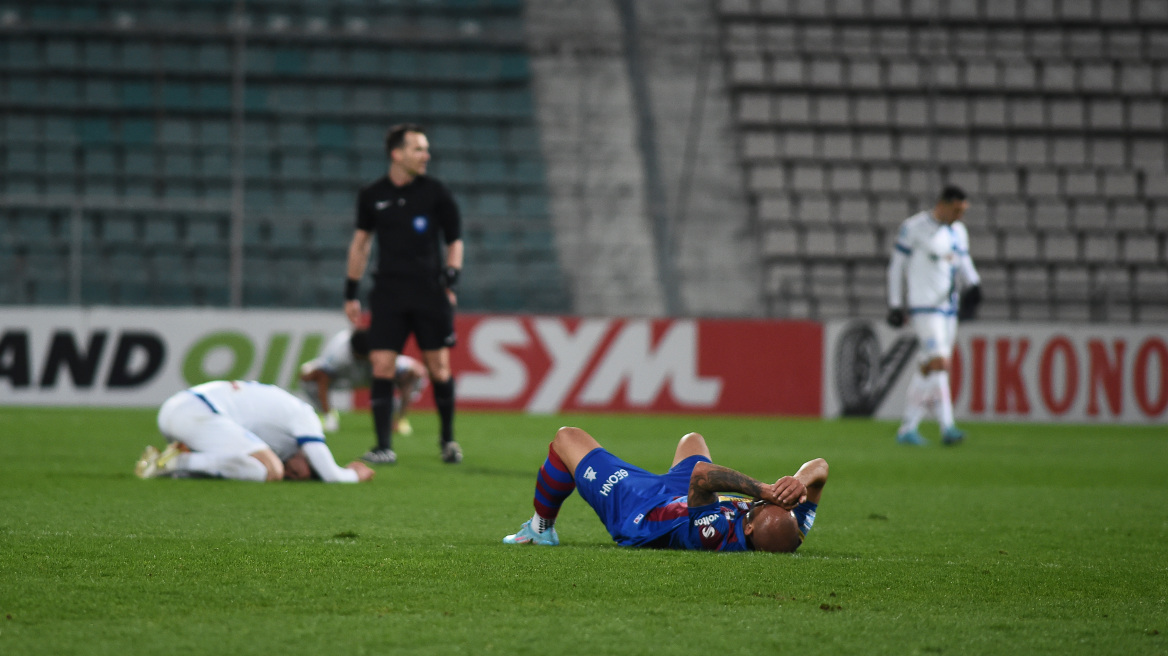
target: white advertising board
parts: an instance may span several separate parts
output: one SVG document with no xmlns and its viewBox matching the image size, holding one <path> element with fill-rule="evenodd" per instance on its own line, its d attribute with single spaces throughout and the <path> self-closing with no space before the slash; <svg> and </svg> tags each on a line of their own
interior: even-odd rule
<svg viewBox="0 0 1168 656">
<path fill-rule="evenodd" d="M 329 337 L 348 325 L 341 311 L 297 310 L 147 309 L 2 307 L 0 311 L 0 405 L 45 405 L 156 406 L 178 390 L 204 381 L 222 378 L 257 380 L 292 388 L 299 364 L 316 356 Z"/>
<path fill-rule="evenodd" d="M 1061 325 L 966 322 L 959 327 L 951 374 L 956 419 L 1047 422 L 1161 424 L 1168 421 L 1168 326 Z M 906 386 L 919 354 L 911 330 L 895 330 L 873 321 L 833 321 L 825 325 L 823 411 L 825 417 L 858 416 L 898 419 L 902 412 Z"/>
</svg>

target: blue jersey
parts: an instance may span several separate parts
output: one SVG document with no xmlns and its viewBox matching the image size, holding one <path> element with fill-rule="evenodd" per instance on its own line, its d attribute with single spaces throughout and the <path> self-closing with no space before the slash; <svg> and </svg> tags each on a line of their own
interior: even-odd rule
<svg viewBox="0 0 1168 656">
<path fill-rule="evenodd" d="M 578 464 L 576 470 L 577 489 L 583 498 L 596 512 L 614 540 L 620 545 L 695 550 L 740 551 L 749 549 L 743 533 L 743 520 L 750 505 L 746 500 L 732 499 L 692 508 L 686 503 L 692 471 L 698 462 L 710 462 L 703 456 L 690 456 L 660 476 L 623 461 L 599 447 L 587 454 Z"/>
</svg>

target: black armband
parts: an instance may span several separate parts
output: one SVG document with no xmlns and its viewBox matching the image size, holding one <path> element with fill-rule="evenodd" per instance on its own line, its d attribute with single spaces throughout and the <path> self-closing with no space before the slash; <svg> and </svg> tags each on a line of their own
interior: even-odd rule
<svg viewBox="0 0 1168 656">
<path fill-rule="evenodd" d="M 348 278 L 345 280 L 344 299 L 347 301 L 356 300 L 358 296 L 358 290 L 360 281 Z"/>
<path fill-rule="evenodd" d="M 456 288 L 460 274 L 460 269 L 448 266 L 444 269 L 443 276 L 445 285 L 448 289 L 453 290 Z"/>
</svg>

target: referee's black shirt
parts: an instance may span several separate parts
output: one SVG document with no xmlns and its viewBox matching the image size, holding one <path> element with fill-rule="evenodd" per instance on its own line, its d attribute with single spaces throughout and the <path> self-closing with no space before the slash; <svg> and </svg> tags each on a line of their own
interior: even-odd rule
<svg viewBox="0 0 1168 656">
<path fill-rule="evenodd" d="M 425 286 L 439 283 L 445 264 L 439 239 L 449 244 L 461 238 L 461 221 L 458 208 L 451 194 L 442 183 L 426 175 L 420 175 L 406 185 L 398 187 L 386 176 L 365 187 L 358 194 L 356 228 L 376 234 L 379 253 L 375 279 L 378 284 L 405 285 L 419 284 Z"/>
</svg>

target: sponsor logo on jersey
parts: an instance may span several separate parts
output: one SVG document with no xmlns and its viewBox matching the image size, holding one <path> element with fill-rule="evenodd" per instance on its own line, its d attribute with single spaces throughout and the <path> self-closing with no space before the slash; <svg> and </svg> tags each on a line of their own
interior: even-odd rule
<svg viewBox="0 0 1168 656">
<path fill-rule="evenodd" d="M 596 477 L 596 473 L 590 465 L 583 474 L 583 478 L 588 481 L 594 481 Z"/>
<path fill-rule="evenodd" d="M 417 233 L 423 233 L 427 231 L 428 225 L 428 220 L 426 216 L 418 215 L 413 220 L 413 227 Z"/>
<path fill-rule="evenodd" d="M 600 493 L 603 496 L 607 497 L 613 488 L 621 481 L 628 477 L 629 473 L 624 468 L 618 470 L 608 477 L 603 485 L 602 485 Z"/>
<path fill-rule="evenodd" d="M 639 524 L 642 520 L 644 517 L 644 513 L 640 513 L 634 518 L 633 523 L 639 525 Z"/>
<path fill-rule="evenodd" d="M 694 520 L 695 526 L 707 526 L 714 523 L 720 518 L 718 514 L 708 514 Z"/>
<path fill-rule="evenodd" d="M 386 209 L 389 205 L 391 201 L 385 200 L 387 201 L 377 201 L 375 204 L 375 210 L 382 210 Z"/>
</svg>

